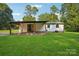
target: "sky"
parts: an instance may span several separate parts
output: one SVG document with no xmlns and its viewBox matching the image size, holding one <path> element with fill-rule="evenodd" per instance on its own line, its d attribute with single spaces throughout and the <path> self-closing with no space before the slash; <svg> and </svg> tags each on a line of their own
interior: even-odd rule
<svg viewBox="0 0 79 59">
<path fill-rule="evenodd" d="M 50 9 L 51 6 L 54 5 L 59 9 L 61 9 L 61 5 L 63 4 L 59 3 L 7 3 L 8 6 L 12 9 L 13 13 L 12 14 L 15 21 L 22 21 L 23 15 L 24 17 L 25 9 L 26 5 L 36 6 L 39 10 L 37 13 L 37 16 L 44 13 L 50 13 L 51 12 Z"/>
</svg>

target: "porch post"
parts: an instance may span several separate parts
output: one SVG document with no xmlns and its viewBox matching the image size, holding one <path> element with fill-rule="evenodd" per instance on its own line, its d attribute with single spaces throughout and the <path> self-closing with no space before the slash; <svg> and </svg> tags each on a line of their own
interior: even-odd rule
<svg viewBox="0 0 79 59">
<path fill-rule="evenodd" d="M 34 23 L 34 34 L 36 31 L 36 23 Z"/>
<path fill-rule="evenodd" d="M 11 31 L 11 22 L 9 28 L 10 32 L 10 36 L 12 34 Z"/>
</svg>

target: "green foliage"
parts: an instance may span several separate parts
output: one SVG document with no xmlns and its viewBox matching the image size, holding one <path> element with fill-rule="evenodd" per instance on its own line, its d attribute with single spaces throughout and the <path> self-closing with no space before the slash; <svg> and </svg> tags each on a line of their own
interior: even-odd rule
<svg viewBox="0 0 79 59">
<path fill-rule="evenodd" d="M 54 14 L 50 14 L 47 13 L 39 15 L 39 20 L 44 21 L 51 21 L 49 22 L 57 21 L 58 20 L 56 15 Z"/>
<path fill-rule="evenodd" d="M 73 3 L 65 3 L 67 4 L 63 4 L 62 7 L 61 11 L 62 17 L 61 18 L 65 25 L 65 29 L 69 31 L 79 31 L 79 4 L 75 3 L 77 4 Z"/>
<path fill-rule="evenodd" d="M 58 21 L 58 16 L 54 14 L 58 12 L 58 10 L 56 6 L 54 5 L 50 7 L 50 10 L 53 12 L 49 13 L 46 13 L 39 15 L 39 20 L 45 21 L 44 20 L 52 22 Z"/>
<path fill-rule="evenodd" d="M 58 12 L 58 8 L 54 5 L 53 4 L 50 8 L 53 14 L 56 14 L 54 13 Z"/>
<path fill-rule="evenodd" d="M 56 22 L 57 21 L 58 23 L 58 16 L 54 14 L 51 14 L 51 17 L 50 21 L 52 21 Z M 52 16 L 53 16 L 53 17 L 52 18 Z"/>
<path fill-rule="evenodd" d="M 31 15 L 31 6 L 29 5 L 27 5 L 25 9 L 27 15 Z"/>
<path fill-rule="evenodd" d="M 34 16 L 37 14 L 38 10 L 37 7 L 34 6 L 34 7 L 30 5 L 28 5 L 26 6 L 25 11 L 26 12 L 26 15 L 23 17 L 23 21 L 35 21 L 35 17 Z M 35 15 L 33 16 L 33 15 Z"/>
<path fill-rule="evenodd" d="M 24 16 L 23 21 L 35 21 L 35 17 L 28 15 L 30 16 Z"/>
<path fill-rule="evenodd" d="M 12 11 L 7 4 L 3 3 L 0 3 L 0 29 L 8 29 L 9 27 L 9 21 L 13 21 Z"/>
<path fill-rule="evenodd" d="M 39 15 L 39 20 L 44 21 L 49 21 L 50 19 L 50 14 L 46 13 L 44 14 Z"/>
<path fill-rule="evenodd" d="M 35 15 L 36 15 L 38 11 L 37 7 L 32 7 L 32 14 Z"/>
<path fill-rule="evenodd" d="M 34 6 L 34 7 L 30 5 L 26 5 L 25 12 L 26 10 L 26 15 L 31 15 L 29 16 L 35 15 L 36 15 L 36 14 L 38 11 L 37 7 Z"/>
</svg>

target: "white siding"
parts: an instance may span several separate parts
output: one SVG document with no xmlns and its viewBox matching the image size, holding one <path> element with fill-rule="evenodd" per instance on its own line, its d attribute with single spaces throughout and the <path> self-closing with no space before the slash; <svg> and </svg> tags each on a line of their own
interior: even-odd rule
<svg viewBox="0 0 79 59">
<path fill-rule="evenodd" d="M 53 25 L 51 23 L 49 28 L 47 27 L 46 26 L 47 31 L 53 31 L 54 32 L 56 28 L 56 25 Z"/>
<path fill-rule="evenodd" d="M 56 28 L 56 24 L 50 24 L 50 28 L 49 28 L 46 26 L 47 31 L 53 32 L 57 31 L 62 32 L 64 31 L 64 25 L 63 24 L 59 24 L 59 28 Z"/>
<path fill-rule="evenodd" d="M 64 30 L 64 25 L 59 25 L 59 31 L 63 32 Z"/>
</svg>

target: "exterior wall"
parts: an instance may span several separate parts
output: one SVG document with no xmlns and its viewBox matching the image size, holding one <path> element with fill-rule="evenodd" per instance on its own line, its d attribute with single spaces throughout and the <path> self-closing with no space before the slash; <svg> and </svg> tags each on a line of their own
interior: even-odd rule
<svg viewBox="0 0 79 59">
<path fill-rule="evenodd" d="M 31 28 L 33 30 L 33 33 L 34 31 L 46 31 L 46 30 L 50 32 L 55 32 L 55 31 L 63 32 L 64 31 L 64 25 L 63 24 L 59 24 L 59 28 L 56 28 L 56 24 L 51 24 L 49 23 L 50 27 L 48 28 L 48 24 L 43 24 L 43 23 L 36 23 L 34 24 L 35 23 L 31 24 L 32 25 L 32 28 Z M 22 33 L 22 32 L 28 32 L 28 27 L 27 27 L 28 24 L 27 23 L 23 23 L 19 25 L 19 33 Z M 30 23 L 29 23 L 30 24 Z"/>
<path fill-rule="evenodd" d="M 36 25 L 36 31 L 46 31 L 45 26 L 44 24 L 38 23 Z"/>
<path fill-rule="evenodd" d="M 56 24 L 50 24 L 50 28 L 49 28 L 46 26 L 47 31 L 51 32 L 60 31 L 58 32 L 63 32 L 64 30 L 64 25 L 63 24 L 59 24 L 59 28 L 56 28 Z"/>
<path fill-rule="evenodd" d="M 45 24 L 43 25 L 42 26 L 40 30 L 41 31 L 46 31 L 46 25 Z"/>
<path fill-rule="evenodd" d="M 36 24 L 31 24 L 32 26 L 32 28 L 31 28 L 33 32 L 38 31 L 45 31 L 45 25 L 40 23 L 34 23 Z M 31 23 L 26 24 L 28 23 L 23 23 L 19 25 L 19 33 L 28 32 L 28 24 L 29 24 Z"/>
<path fill-rule="evenodd" d="M 62 32 L 64 31 L 64 26 L 65 25 L 61 24 L 59 26 L 59 31 Z"/>
<path fill-rule="evenodd" d="M 53 33 L 56 29 L 56 25 L 51 25 L 51 23 L 49 29 L 47 24 L 46 28 L 47 30 L 48 31 L 52 31 Z"/>
<path fill-rule="evenodd" d="M 19 26 L 19 33 L 26 32 L 27 32 L 27 24 L 25 23 L 21 24 Z"/>
<path fill-rule="evenodd" d="M 36 31 L 36 24 L 32 24 L 32 30 L 35 31 Z"/>
</svg>

